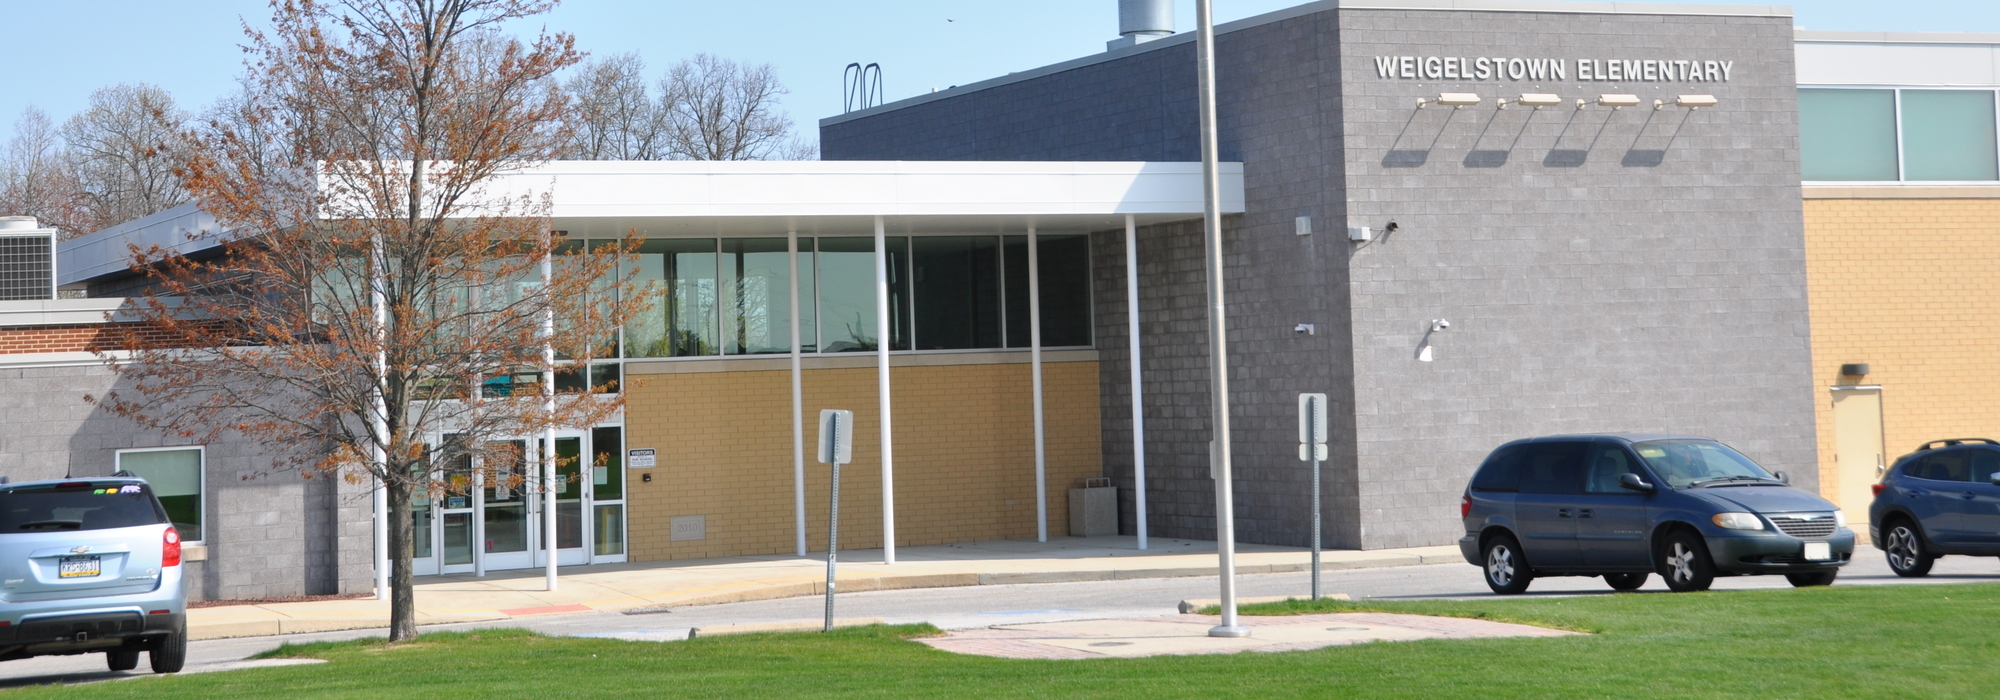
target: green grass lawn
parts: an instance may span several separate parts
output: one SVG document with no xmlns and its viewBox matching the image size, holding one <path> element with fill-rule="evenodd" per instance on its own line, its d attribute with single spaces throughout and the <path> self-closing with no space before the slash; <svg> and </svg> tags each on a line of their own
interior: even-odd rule
<svg viewBox="0 0 2000 700">
<path fill-rule="evenodd" d="M 751 635 L 662 643 L 544 637 L 512 630 L 425 635 L 416 643 L 394 646 L 365 641 L 286 646 L 270 655 L 328 658 L 329 664 L 11 691 L 5 698 L 531 697 L 552 700 L 597 696 L 810 698 L 815 697 L 1193 697 L 1208 698 L 1343 697 L 1904 698 L 1993 697 L 2000 692 L 2000 584 L 1833 588 L 1450 602 L 1284 604 L 1245 609 L 1246 613 L 1276 614 L 1360 610 L 1470 616 L 1593 632 L 1589 637 L 1378 643 L 1294 653 L 1072 661 L 1022 661 L 963 656 L 933 650 L 904 638 L 935 633 L 929 626 L 870 627 L 822 633 Z"/>
</svg>

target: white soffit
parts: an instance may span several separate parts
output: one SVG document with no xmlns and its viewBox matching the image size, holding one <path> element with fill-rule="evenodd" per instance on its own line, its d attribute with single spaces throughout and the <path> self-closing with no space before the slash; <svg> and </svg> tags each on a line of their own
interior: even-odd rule
<svg viewBox="0 0 2000 700">
<path fill-rule="evenodd" d="M 2000 37 L 1992 34 L 1803 32 L 1797 32 L 1796 55 L 1797 79 L 1801 85 L 1964 86 L 2000 86 Z"/>
</svg>

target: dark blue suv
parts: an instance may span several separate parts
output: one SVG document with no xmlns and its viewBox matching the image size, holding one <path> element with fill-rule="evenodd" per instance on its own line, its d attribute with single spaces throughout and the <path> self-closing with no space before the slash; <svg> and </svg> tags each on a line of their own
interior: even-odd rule
<svg viewBox="0 0 2000 700">
<path fill-rule="evenodd" d="M 1938 557 L 1950 554 L 2000 557 L 2000 443 L 1983 437 L 1932 441 L 1895 461 L 1875 487 L 1870 510 L 1871 542 L 1884 552 L 1893 571 L 1903 577 L 1927 576 Z"/>
<path fill-rule="evenodd" d="M 1601 576 L 1615 590 L 1634 590 L 1656 571 L 1673 591 L 1706 590 L 1716 576 L 1784 574 L 1794 586 L 1829 585 L 1852 555 L 1855 538 L 1838 507 L 1820 497 L 1788 485 L 1782 474 L 1771 474 L 1728 446 L 1707 438 L 1675 435 L 1610 434 L 1544 437 L 1506 443 L 1491 454 L 1472 478 L 1461 505 L 1465 536 L 1459 543 L 1467 561 L 1484 569 L 1486 582 L 1497 594 L 1521 593 L 1540 576 Z"/>
</svg>

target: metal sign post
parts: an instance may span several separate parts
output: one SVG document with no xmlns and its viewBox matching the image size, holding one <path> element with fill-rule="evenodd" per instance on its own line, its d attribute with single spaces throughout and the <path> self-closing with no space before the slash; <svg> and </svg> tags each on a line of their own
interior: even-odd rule
<svg viewBox="0 0 2000 700">
<path fill-rule="evenodd" d="M 1300 459 L 1312 463 L 1312 521 L 1311 598 L 1316 601 L 1321 598 L 1321 536 L 1322 526 L 1321 503 L 1321 462 L 1328 457 L 1326 395 L 1322 393 L 1301 393 L 1299 397 L 1300 419 L 1299 429 Z"/>
<path fill-rule="evenodd" d="M 838 508 L 840 485 L 840 464 L 852 461 L 852 444 L 853 414 L 850 410 L 823 409 L 820 414 L 820 438 L 818 442 L 818 462 L 831 464 L 829 548 L 827 555 L 827 574 L 825 586 L 825 618 L 823 631 L 830 632 L 834 625 L 834 603 L 838 538 Z"/>
</svg>

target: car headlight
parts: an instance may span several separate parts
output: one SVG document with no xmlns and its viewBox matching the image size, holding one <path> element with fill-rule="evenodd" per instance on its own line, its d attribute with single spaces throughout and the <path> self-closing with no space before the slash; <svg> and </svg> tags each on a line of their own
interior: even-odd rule
<svg viewBox="0 0 2000 700">
<path fill-rule="evenodd" d="M 1837 528 L 1847 528 L 1849 523 L 1843 510 L 1837 509 L 1834 512 L 1834 516 Z"/>
<path fill-rule="evenodd" d="M 1763 523 L 1754 515 L 1750 513 L 1735 512 L 1715 514 L 1712 519 L 1717 526 L 1727 529 L 1742 530 L 1763 530 Z"/>
</svg>

